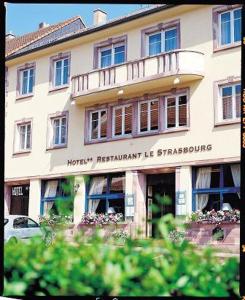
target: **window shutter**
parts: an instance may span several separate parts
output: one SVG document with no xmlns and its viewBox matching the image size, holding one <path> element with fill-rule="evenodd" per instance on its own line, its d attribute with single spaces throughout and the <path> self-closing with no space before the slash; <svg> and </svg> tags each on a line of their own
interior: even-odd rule
<svg viewBox="0 0 245 300">
<path fill-rule="evenodd" d="M 131 105 L 127 107 L 125 107 L 125 134 L 129 134 L 132 133 L 132 105 Z"/>
<path fill-rule="evenodd" d="M 119 109 L 115 109 L 114 125 L 115 135 L 122 135 L 122 108 L 117 108 Z"/>
<path fill-rule="evenodd" d="M 153 130 L 154 130 L 158 129 L 158 101 L 152 101 L 150 102 L 151 118 L 151 125 L 150 129 Z"/>
<path fill-rule="evenodd" d="M 147 131 L 147 121 L 148 103 L 141 103 L 140 106 L 140 131 Z"/>
</svg>

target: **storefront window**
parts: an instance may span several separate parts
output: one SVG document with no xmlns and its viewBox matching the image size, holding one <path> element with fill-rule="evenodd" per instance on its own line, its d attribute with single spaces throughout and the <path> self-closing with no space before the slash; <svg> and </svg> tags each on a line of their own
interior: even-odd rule
<svg viewBox="0 0 245 300">
<path fill-rule="evenodd" d="M 239 209 L 240 205 L 240 164 L 226 164 L 224 165 L 217 165 L 194 168 L 193 171 L 194 188 L 193 191 L 193 210 L 197 210 L 208 211 L 213 209 L 217 210 L 221 210 L 224 203 L 228 203 L 234 209 Z"/>
<path fill-rule="evenodd" d="M 88 204 L 87 211 L 93 213 L 122 213 L 124 216 L 125 207 L 125 203 L 124 199 L 125 193 L 125 173 L 118 173 L 116 174 L 109 174 L 105 176 L 93 176 L 90 181 L 88 188 L 88 196 L 87 194 Z"/>
</svg>

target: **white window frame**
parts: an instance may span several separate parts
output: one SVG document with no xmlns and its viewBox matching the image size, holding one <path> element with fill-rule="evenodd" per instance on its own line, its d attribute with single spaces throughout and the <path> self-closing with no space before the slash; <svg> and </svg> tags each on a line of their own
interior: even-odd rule
<svg viewBox="0 0 245 300">
<path fill-rule="evenodd" d="M 131 128 L 131 133 L 127 134 L 125 134 L 125 109 L 129 107 L 132 107 L 132 116 L 133 114 L 133 106 L 132 104 L 128 104 L 126 105 L 115 106 L 113 107 L 112 122 L 112 137 L 115 138 L 127 136 L 131 136 L 132 134 L 133 128 Z M 122 121 L 121 125 L 122 133 L 121 135 L 115 135 L 115 111 L 118 109 L 122 109 Z"/>
<path fill-rule="evenodd" d="M 218 25 L 219 29 L 219 45 L 220 47 L 224 47 L 228 45 L 237 44 L 235 43 L 240 43 L 240 41 L 234 41 L 234 12 L 238 10 L 241 10 L 240 6 L 239 8 L 237 8 L 229 10 L 219 13 Z M 221 44 L 222 37 L 221 22 L 221 16 L 226 13 L 230 13 L 231 32 L 231 42 L 226 44 Z"/>
<path fill-rule="evenodd" d="M 19 137 L 19 143 L 18 147 L 19 151 L 23 151 L 30 150 L 31 148 L 31 139 L 32 129 L 31 122 L 27 122 L 29 123 L 21 123 L 17 124 L 17 128 Z M 25 127 L 24 138 L 24 148 L 21 148 L 21 127 Z M 27 133 L 28 129 L 27 128 L 30 124 L 30 147 L 27 147 Z"/>
<path fill-rule="evenodd" d="M 53 147 L 59 146 L 63 146 L 67 144 L 67 117 L 65 116 L 59 116 L 61 117 L 56 117 L 52 118 L 51 122 L 52 122 L 53 137 L 52 142 Z M 65 119 L 66 120 L 66 124 L 65 125 L 66 129 L 65 142 L 63 143 L 61 142 L 62 126 L 62 119 Z M 55 121 L 58 120 L 59 120 L 59 142 L 57 145 L 55 142 L 55 132 L 56 134 L 55 127 Z"/>
<path fill-rule="evenodd" d="M 56 87 L 65 86 L 69 84 L 69 75 L 70 61 L 69 57 L 65 57 L 57 60 L 54 60 L 54 79 L 53 83 L 54 87 Z M 60 85 L 56 85 L 56 73 L 57 63 L 60 62 L 61 60 L 61 83 Z M 63 82 L 64 66 L 64 61 L 67 60 L 68 60 L 68 82 L 66 83 Z"/>
<path fill-rule="evenodd" d="M 115 64 L 115 48 L 117 48 L 123 46 L 124 46 L 124 62 L 120 63 L 121 64 L 125 63 L 126 59 L 126 46 L 124 42 L 120 42 L 118 43 L 112 44 L 108 46 L 102 47 L 99 50 L 99 64 L 100 68 L 107 68 L 114 65 L 118 65 L 120 64 Z M 111 50 L 111 64 L 109 66 L 103 67 L 101 66 L 102 52 L 107 50 Z"/>
<path fill-rule="evenodd" d="M 101 114 L 103 111 L 106 112 L 107 121 L 108 123 L 108 110 L 106 109 L 101 109 L 97 110 L 91 111 L 89 113 L 89 140 L 92 141 L 96 141 L 103 140 L 107 139 L 107 136 L 102 138 L 101 137 Z M 98 138 L 92 138 L 92 114 L 94 113 L 98 113 Z"/>
<path fill-rule="evenodd" d="M 180 128 L 189 126 L 188 125 L 188 97 L 189 96 L 185 93 L 181 94 L 175 95 L 165 97 L 165 101 L 164 105 L 165 109 L 164 115 L 165 123 L 165 129 L 167 130 L 171 130 L 175 128 Z M 175 127 L 168 127 L 168 118 L 167 120 L 168 114 L 168 108 L 167 103 L 169 98 L 175 98 Z M 179 98 L 182 96 L 186 96 L 186 122 L 187 124 L 185 125 L 180 126 L 179 123 Z"/>
<path fill-rule="evenodd" d="M 161 33 L 161 51 L 160 53 L 166 52 L 165 49 L 165 32 L 168 31 L 175 29 L 176 29 L 177 35 L 177 39 L 178 37 L 178 33 L 177 26 L 173 26 L 173 27 L 168 28 L 156 31 L 152 33 L 148 34 L 147 41 L 147 55 L 150 56 L 150 49 L 149 50 L 150 45 L 149 41 L 150 37 L 151 36 L 155 35 L 159 33 Z M 154 56 L 159 54 L 152 54 L 151 56 Z M 172 49 L 171 51 L 173 51 Z"/>
<path fill-rule="evenodd" d="M 34 88 L 34 69 L 32 66 L 31 68 L 27 68 L 20 71 L 20 91 L 19 91 L 21 96 L 24 95 L 28 95 L 33 93 L 33 90 L 31 93 L 29 92 L 30 82 L 30 71 L 33 70 L 33 87 L 31 88 Z M 24 72 L 28 71 L 26 72 L 28 72 L 27 79 L 27 93 L 23 93 L 23 84 L 24 76 Z"/>
<path fill-rule="evenodd" d="M 160 102 L 158 98 L 154 98 L 154 99 L 143 101 L 138 102 L 138 134 L 140 135 L 145 134 L 151 132 L 158 132 L 159 130 L 159 119 L 160 113 L 159 106 Z M 151 114 L 150 105 L 152 101 L 157 101 L 158 103 L 158 129 L 152 130 L 150 129 L 151 125 Z M 147 103 L 147 131 L 143 131 L 143 132 L 140 131 L 141 127 L 140 128 L 141 118 L 141 105 Z"/>
<path fill-rule="evenodd" d="M 219 85 L 218 109 L 218 121 L 221 122 L 228 122 L 234 120 L 239 120 L 242 118 L 240 117 L 236 117 L 236 94 L 235 89 L 237 85 L 241 85 L 241 82 L 235 82 L 237 83 L 225 84 Z M 222 92 L 223 88 L 227 88 L 225 87 L 232 87 L 232 118 L 223 119 L 223 101 Z"/>
</svg>

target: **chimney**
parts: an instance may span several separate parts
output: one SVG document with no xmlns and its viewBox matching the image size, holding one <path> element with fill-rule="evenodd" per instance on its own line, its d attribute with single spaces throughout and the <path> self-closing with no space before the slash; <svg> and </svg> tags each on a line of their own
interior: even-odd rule
<svg viewBox="0 0 245 300">
<path fill-rule="evenodd" d="M 5 39 L 8 40 L 14 39 L 16 37 L 14 34 L 13 35 L 11 31 L 5 35 Z"/>
<path fill-rule="evenodd" d="M 93 25 L 96 26 L 104 24 L 107 22 L 107 13 L 106 13 L 100 9 L 97 9 L 93 11 Z"/>
<path fill-rule="evenodd" d="M 49 26 L 50 25 L 44 22 L 41 22 L 39 25 L 39 30 L 45 28 Z"/>
</svg>

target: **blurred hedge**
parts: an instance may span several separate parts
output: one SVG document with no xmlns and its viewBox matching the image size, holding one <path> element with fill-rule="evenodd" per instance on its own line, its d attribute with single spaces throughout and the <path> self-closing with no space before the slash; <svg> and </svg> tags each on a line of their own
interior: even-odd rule
<svg viewBox="0 0 245 300">
<path fill-rule="evenodd" d="M 77 236 L 75 243 L 68 243 L 62 236 L 58 236 L 53 244 L 48 248 L 42 240 L 35 238 L 27 242 L 9 242 L 5 245 L 4 272 L 4 296 L 57 295 L 73 295 L 148 296 L 201 296 L 218 297 L 239 296 L 239 265 L 237 259 L 231 258 L 226 260 L 222 263 L 214 256 L 212 251 L 208 248 L 204 250 L 197 249 L 186 241 L 177 242 L 173 243 L 169 237 L 169 231 L 173 229 L 173 219 L 171 215 L 167 215 L 159 221 L 159 230 L 162 236 L 161 240 L 141 240 L 135 241 L 128 238 L 123 246 L 116 246 L 113 240 L 105 243 L 98 233 L 85 243 L 82 236 Z"/>
</svg>

